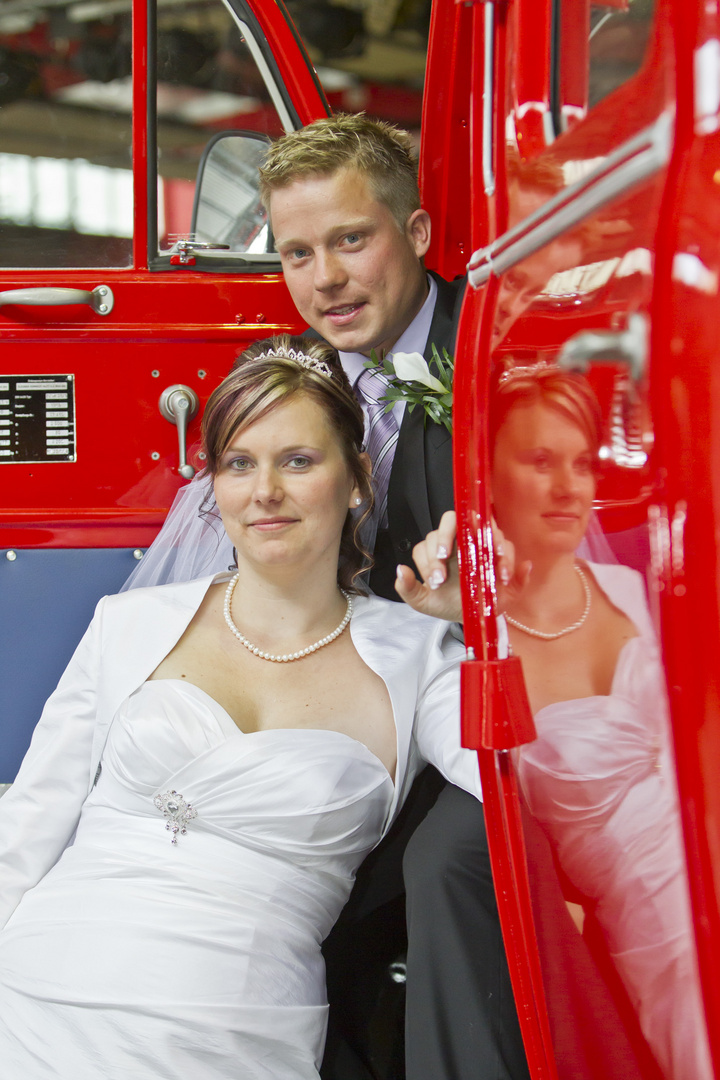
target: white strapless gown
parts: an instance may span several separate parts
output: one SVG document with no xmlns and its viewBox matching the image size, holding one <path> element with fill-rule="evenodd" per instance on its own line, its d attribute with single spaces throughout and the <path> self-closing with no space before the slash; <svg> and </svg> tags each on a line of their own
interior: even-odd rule
<svg viewBox="0 0 720 1080">
<path fill-rule="evenodd" d="M 538 739 L 522 748 L 518 756 L 518 778 L 530 810 L 543 825 L 555 847 L 560 864 L 574 885 L 595 903 L 594 913 L 603 931 L 610 954 L 637 1013 L 641 1028 L 667 1080 L 711 1080 L 712 1075 L 697 968 L 680 814 L 675 784 L 662 665 L 638 576 L 622 566 L 592 566 L 593 573 L 614 604 L 634 621 L 641 634 L 627 642 L 620 653 L 609 695 L 562 701 L 542 708 L 535 717 Z"/>
<path fill-rule="evenodd" d="M 0 935 L 0 1055 L 2 1077 L 38 1080 L 316 1080 L 324 1041 L 327 1008 L 321 943 L 335 922 L 351 888 L 356 868 L 380 837 L 393 801 L 393 782 L 383 765 L 363 744 L 335 731 L 292 729 L 243 734 L 217 703 L 196 686 L 170 679 L 146 683 L 123 704 L 112 725 L 99 780 L 83 809 L 76 838 L 54 867 L 22 900 Z M 153 798 L 174 789 L 197 813 L 175 845 Z"/>
</svg>

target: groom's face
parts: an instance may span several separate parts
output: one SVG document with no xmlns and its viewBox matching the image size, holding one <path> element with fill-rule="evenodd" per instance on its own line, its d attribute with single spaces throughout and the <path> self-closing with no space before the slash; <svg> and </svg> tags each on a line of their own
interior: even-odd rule
<svg viewBox="0 0 720 1080">
<path fill-rule="evenodd" d="M 388 207 L 376 198 L 365 176 L 353 168 L 343 168 L 329 175 L 314 175 L 302 178 L 272 192 L 270 199 L 270 216 L 285 279 L 299 313 L 315 331 L 339 350 L 369 354 L 372 348 L 379 353 L 392 347 L 419 311 L 427 294 L 427 278 L 421 261 L 430 244 L 430 221 L 425 210 L 416 210 L 401 229 Z"/>
</svg>

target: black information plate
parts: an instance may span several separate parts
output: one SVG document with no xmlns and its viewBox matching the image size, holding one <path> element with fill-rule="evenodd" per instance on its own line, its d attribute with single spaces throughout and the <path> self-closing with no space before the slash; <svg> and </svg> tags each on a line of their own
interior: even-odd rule
<svg viewBox="0 0 720 1080">
<path fill-rule="evenodd" d="M 76 458 L 76 443 L 74 375 L 0 375 L 0 463 L 74 462 Z"/>
</svg>

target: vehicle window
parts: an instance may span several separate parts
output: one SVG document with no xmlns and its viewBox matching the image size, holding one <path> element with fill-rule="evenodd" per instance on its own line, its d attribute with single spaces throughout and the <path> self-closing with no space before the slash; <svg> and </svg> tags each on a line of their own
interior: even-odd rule
<svg viewBox="0 0 720 1080">
<path fill-rule="evenodd" d="M 267 232 L 257 194 L 257 170 L 267 140 L 280 136 L 292 124 L 281 97 L 249 28 L 220 0 L 169 7 L 158 5 L 156 41 L 157 71 L 156 99 L 157 119 L 158 185 L 157 223 L 158 253 L 168 253 L 182 240 L 222 243 L 234 251 L 267 251 Z M 201 162 L 203 166 L 204 223 L 197 220 L 196 189 Z M 241 142 L 232 134 L 240 131 L 250 136 Z M 226 132 L 231 140 L 220 138 Z"/>
<path fill-rule="evenodd" d="M 44 8 L 34 5 L 13 5 L 13 14 L 0 14 L 0 266 L 21 268 L 50 267 L 124 267 L 132 264 L 133 200 L 131 141 L 131 17 L 128 9 L 97 19 L 97 5 L 60 5 Z"/>
<path fill-rule="evenodd" d="M 557 0 L 555 46 L 558 59 L 553 108 L 558 134 L 637 74 L 645 59 L 656 4 L 654 0 L 606 0 L 578 6 L 574 0 Z M 578 70 L 579 64 L 585 67 L 585 72 Z"/>
<path fill-rule="evenodd" d="M 589 40 L 590 51 L 589 64 L 588 105 L 590 109 L 629 79 L 640 69 L 645 55 L 655 6 L 655 0 L 627 0 L 627 6 L 592 4 L 590 11 Z"/>
</svg>

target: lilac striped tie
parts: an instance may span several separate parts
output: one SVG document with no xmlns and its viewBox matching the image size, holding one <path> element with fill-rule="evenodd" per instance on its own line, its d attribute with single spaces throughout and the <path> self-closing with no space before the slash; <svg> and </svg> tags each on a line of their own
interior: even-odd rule
<svg viewBox="0 0 720 1080">
<path fill-rule="evenodd" d="M 385 404 L 378 401 L 386 392 L 390 384 L 386 376 L 376 369 L 365 369 L 357 379 L 356 386 L 367 404 L 368 427 L 365 448 L 371 459 L 372 464 L 375 494 L 374 530 L 387 527 L 387 507 L 389 482 L 399 430 L 397 421 L 392 411 L 385 413 Z"/>
</svg>

